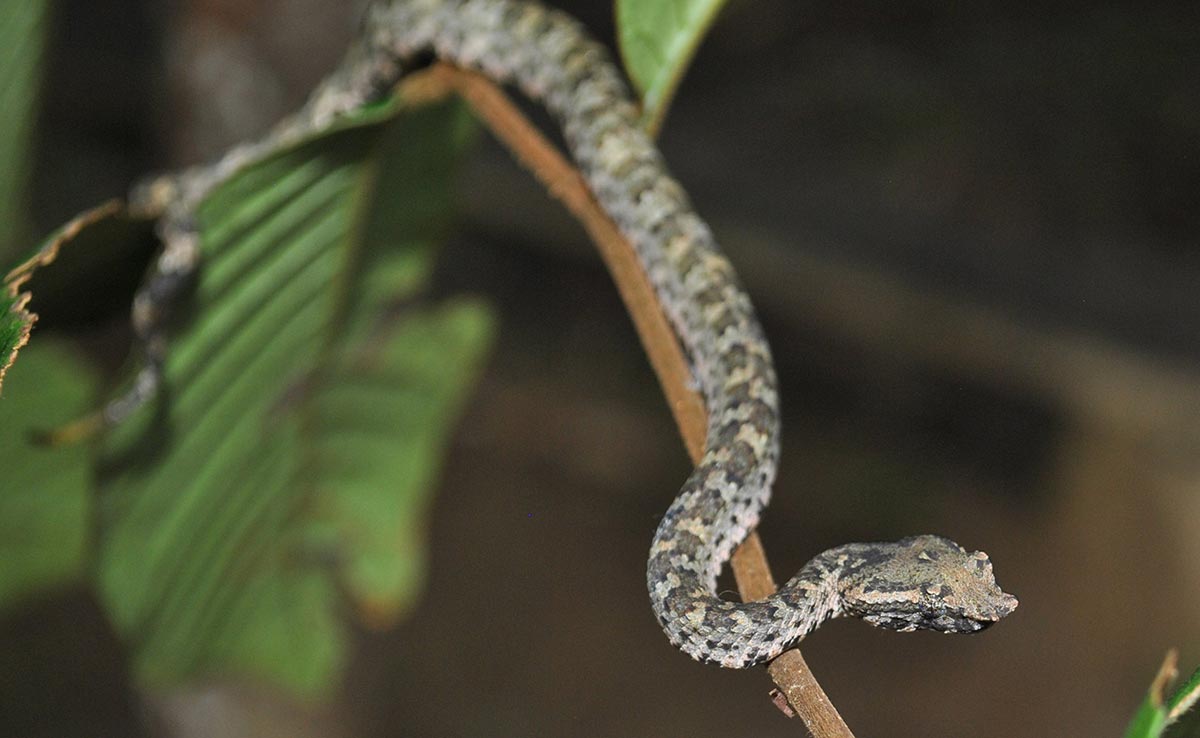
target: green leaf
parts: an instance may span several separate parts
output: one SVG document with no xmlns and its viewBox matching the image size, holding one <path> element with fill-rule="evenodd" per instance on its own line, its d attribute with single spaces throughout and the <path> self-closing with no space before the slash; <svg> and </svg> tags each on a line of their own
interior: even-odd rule
<svg viewBox="0 0 1200 738">
<path fill-rule="evenodd" d="M 1193 730 L 1192 735 L 1200 734 L 1200 717 L 1194 709 L 1196 705 L 1200 700 L 1200 668 L 1196 668 L 1189 677 L 1175 692 L 1167 702 L 1167 717 L 1168 725 L 1185 730 L 1190 726 Z"/>
<path fill-rule="evenodd" d="M 457 300 L 429 309 L 404 305 L 428 278 L 435 244 L 442 238 L 453 216 L 447 194 L 453 186 L 454 169 L 446 164 L 452 152 L 431 156 L 427 146 L 414 146 L 402 130 L 385 138 L 379 150 L 375 200 L 364 225 L 365 244 L 407 244 L 401 249 L 371 248 L 359 251 L 348 269 L 354 288 L 343 293 L 344 319 L 318 389 L 307 408 L 306 425 L 313 429 L 311 478 L 318 490 L 323 522 L 342 547 L 343 583 L 369 625 L 382 626 L 393 622 L 411 606 L 425 577 L 425 509 L 437 479 L 442 450 L 490 344 L 493 323 L 490 310 L 478 302 Z M 474 129 L 460 125 L 440 141 L 457 149 L 466 144 Z M 380 306 L 393 305 L 391 320 L 380 322 Z"/>
<path fill-rule="evenodd" d="M 19 295 L 0 291 L 0 388 L 2 388 L 7 371 L 13 363 L 20 348 L 26 343 L 32 324 L 32 319 L 24 308 L 23 301 Z"/>
<path fill-rule="evenodd" d="M 429 275 L 435 242 L 448 228 L 452 166 L 468 137 L 468 121 L 458 105 L 441 105 L 392 118 L 395 109 L 375 106 L 325 134 L 245 168 L 207 197 L 198 210 L 204 260 L 185 329 L 173 339 L 164 371 L 163 396 L 105 437 L 102 448 L 98 588 L 117 628 L 132 643 L 135 669 L 144 686 L 157 687 L 202 677 L 251 677 L 315 697 L 329 689 L 344 657 L 341 590 L 355 598 L 358 610 L 382 622 L 412 603 L 423 568 L 423 512 L 452 420 L 482 360 L 491 322 L 478 305 L 389 312 L 389 305 L 414 299 Z"/>
<path fill-rule="evenodd" d="M 1196 670 L 1169 698 L 1164 698 L 1164 692 L 1176 676 L 1177 653 L 1171 649 L 1167 654 L 1143 701 L 1131 721 L 1125 733 L 1125 738 L 1158 738 L 1163 735 L 1165 730 L 1175 724 L 1176 729 L 1182 726 L 1177 723 L 1200 698 L 1200 669 Z"/>
<path fill-rule="evenodd" d="M 37 99 L 48 9 L 46 0 L 0 1 L 0 258 L 6 257 L 15 241 L 27 224 L 25 189 Z"/>
<path fill-rule="evenodd" d="M 60 343 L 42 337 L 24 352 L 21 363 L 12 370 L 4 393 L 0 397 L 0 613 L 34 595 L 81 579 L 90 500 L 88 489 L 90 459 L 85 447 L 48 448 L 31 443 L 30 431 L 63 422 L 86 410 L 93 398 L 95 379 Z"/>
<path fill-rule="evenodd" d="M 1161 736 L 1166 724 L 1166 714 L 1161 704 L 1155 704 L 1148 696 L 1136 712 L 1125 733 L 1125 738 L 1157 738 Z"/>
<path fill-rule="evenodd" d="M 674 94 L 703 37 L 724 4 L 724 0 L 616 0 L 617 35 L 621 54 L 626 68 L 641 97 L 644 127 L 653 133 L 657 133 Z"/>
<path fill-rule="evenodd" d="M 426 511 L 440 468 L 440 453 L 464 399 L 463 388 L 472 386 L 493 329 L 490 311 L 480 303 L 455 301 L 431 311 L 410 312 L 390 327 L 395 332 L 383 342 L 368 342 L 342 353 L 310 407 L 312 424 L 320 430 L 314 439 L 312 481 L 322 493 L 318 502 L 343 549 L 345 584 L 359 605 L 365 620 L 376 627 L 391 624 L 410 606 L 424 579 Z"/>
</svg>

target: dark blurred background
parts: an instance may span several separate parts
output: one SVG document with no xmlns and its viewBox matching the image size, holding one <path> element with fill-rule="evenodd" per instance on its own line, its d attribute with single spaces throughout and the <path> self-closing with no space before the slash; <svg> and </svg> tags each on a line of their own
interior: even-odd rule
<svg viewBox="0 0 1200 738">
<path fill-rule="evenodd" d="M 779 361 L 785 407 L 784 467 L 761 533 L 778 579 L 829 545 L 936 531 L 993 555 L 1000 582 L 1023 603 L 1012 617 L 979 637 L 885 634 L 856 622 L 833 622 L 805 642 L 804 654 L 858 736 L 1119 736 L 1168 647 L 1179 647 L 1185 671 L 1200 661 L 1200 152 L 1200 4 L 891 2 L 887 3 L 734 0 L 718 22 L 682 86 L 661 137 L 666 156 L 721 239 L 757 304 Z M 391 632 L 364 632 L 339 696 L 330 707 L 297 706 L 262 688 L 210 684 L 145 703 L 129 686 L 121 647 L 86 593 L 46 600 L 0 623 L 6 697 L 0 727 L 14 736 L 155 735 L 263 736 L 803 735 L 769 703 L 767 676 L 698 666 L 671 649 L 649 613 L 642 574 L 649 536 L 689 466 L 666 407 L 611 283 L 579 227 L 489 139 L 463 171 L 462 228 L 442 255 L 438 290 L 485 294 L 504 321 L 498 349 L 454 444 L 429 529 L 432 564 L 426 596 L 410 619 Z M 363 4 L 311 0 L 63 0 L 55 13 L 35 166 L 35 218 L 43 233 L 87 206 L 121 193 L 142 173 L 208 159 L 290 111 L 340 56 Z M 613 36 L 608 2 L 561 2 L 606 40 Z"/>
</svg>

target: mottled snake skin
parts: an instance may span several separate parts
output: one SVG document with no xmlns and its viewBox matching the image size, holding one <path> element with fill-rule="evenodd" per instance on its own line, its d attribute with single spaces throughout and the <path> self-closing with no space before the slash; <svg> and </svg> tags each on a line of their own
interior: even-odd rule
<svg viewBox="0 0 1200 738">
<path fill-rule="evenodd" d="M 154 377 L 139 377 L 154 385 L 163 349 L 155 279 L 178 283 L 197 250 L 187 217 L 201 197 L 250 158 L 327 124 L 330 119 L 382 94 L 405 72 L 432 56 L 519 87 L 526 95 L 542 102 L 560 124 L 572 155 L 599 202 L 634 247 L 691 362 L 709 417 L 705 453 L 662 518 L 654 536 L 647 567 L 647 582 L 653 611 L 672 643 L 696 659 L 738 669 L 774 658 L 828 618 L 848 613 L 893 630 L 977 631 L 1012 611 L 1018 603 L 995 584 L 987 556 L 933 535 L 893 543 L 851 544 L 820 553 L 770 599 L 742 604 L 724 601 L 716 595 L 716 578 L 725 560 L 755 526 L 769 498 L 779 455 L 778 391 L 770 351 L 747 295 L 705 223 L 694 213 L 680 184 L 668 172 L 659 152 L 638 123 L 638 111 L 608 53 L 570 17 L 532 2 L 516 0 L 395 0 L 370 7 L 361 39 L 338 70 L 315 93 L 302 111 L 282 123 L 267 140 L 236 149 L 215 165 L 157 181 L 141 193 L 169 191 L 174 199 L 162 229 L 166 246 L 157 271 L 144 288 L 135 318 Z"/>
</svg>

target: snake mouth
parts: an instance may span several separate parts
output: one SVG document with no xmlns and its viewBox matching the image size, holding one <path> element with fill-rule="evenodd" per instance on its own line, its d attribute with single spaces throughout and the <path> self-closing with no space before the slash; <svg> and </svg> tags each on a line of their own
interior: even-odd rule
<svg viewBox="0 0 1200 738">
<path fill-rule="evenodd" d="M 909 613 L 876 614 L 864 616 L 863 620 L 876 627 L 901 632 L 911 632 L 919 630 L 927 630 L 948 633 L 973 633 L 982 631 L 995 623 L 998 619 L 981 619 L 943 612 L 914 611 Z"/>
<path fill-rule="evenodd" d="M 984 630 L 1014 611 L 1019 602 L 1015 596 L 1001 592 L 999 596 L 973 607 L 959 608 L 940 606 L 930 603 L 922 605 L 907 603 L 886 611 L 862 614 L 862 619 L 876 627 L 903 632 L 910 632 L 918 630 L 929 630 L 947 633 L 975 633 Z"/>
<path fill-rule="evenodd" d="M 1016 597 L 997 588 L 997 593 L 988 597 L 987 601 L 963 613 L 964 617 L 978 623 L 978 630 L 985 628 L 998 621 L 1010 614 L 1018 607 L 1019 602 Z"/>
<path fill-rule="evenodd" d="M 989 627 L 1013 612 L 1019 604 L 1018 598 L 997 589 L 997 594 L 988 597 L 986 602 L 959 612 L 935 613 L 926 627 L 944 632 L 979 632 Z"/>
<path fill-rule="evenodd" d="M 995 622 L 1012 613 L 1019 605 L 1019 599 L 1012 594 L 1001 592 L 1001 596 L 997 602 L 993 603 L 993 608 L 985 617 L 990 622 Z"/>
</svg>

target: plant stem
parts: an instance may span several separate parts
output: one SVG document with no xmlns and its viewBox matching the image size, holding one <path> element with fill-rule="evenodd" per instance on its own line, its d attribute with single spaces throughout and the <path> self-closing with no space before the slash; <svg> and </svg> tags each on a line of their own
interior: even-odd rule
<svg viewBox="0 0 1200 738">
<path fill-rule="evenodd" d="M 582 176 L 513 104 L 501 89 L 483 76 L 444 64 L 438 64 L 404 84 L 406 99 L 432 99 L 455 91 L 470 105 L 478 117 L 526 168 L 579 220 L 595 244 L 614 279 L 673 414 L 690 457 L 697 463 L 703 452 L 707 416 L 701 397 L 690 388 L 690 371 L 672 329 L 631 245 L 594 199 Z M 770 662 L 766 670 L 815 738 L 853 738 L 852 734 L 809 669 L 798 650 L 791 649 Z M 751 600 L 769 596 L 776 588 L 757 532 L 753 532 L 734 553 L 731 564 L 742 599 Z"/>
</svg>

